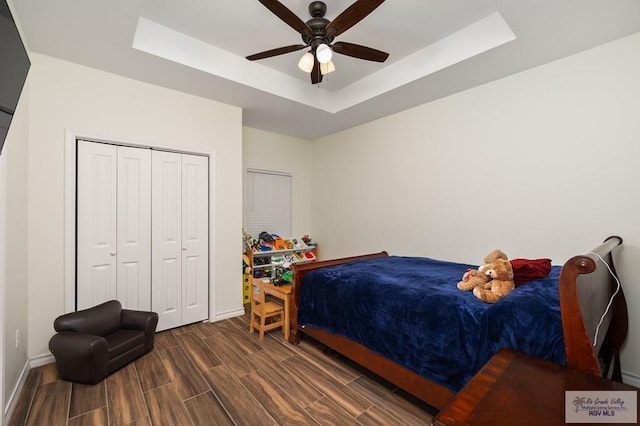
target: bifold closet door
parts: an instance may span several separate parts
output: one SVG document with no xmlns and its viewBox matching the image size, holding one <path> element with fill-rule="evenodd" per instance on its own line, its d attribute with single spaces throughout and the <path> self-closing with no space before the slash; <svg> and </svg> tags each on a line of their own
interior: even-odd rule
<svg viewBox="0 0 640 426">
<path fill-rule="evenodd" d="M 151 309 L 151 181 L 151 151 L 146 149 L 118 146 L 118 185 L 117 208 L 117 298 L 126 309 L 141 310 L 147 311 Z"/>
<path fill-rule="evenodd" d="M 151 306 L 151 264 L 150 247 L 151 225 L 150 221 L 151 163 L 150 150 L 83 141 L 79 141 L 77 148 L 77 272 L 76 277 L 77 309 L 84 309 L 111 299 L 119 299 L 125 308 L 132 309 L 149 310 Z"/>
<path fill-rule="evenodd" d="M 208 159 L 205 157 L 161 151 L 152 151 L 152 309 L 159 314 L 158 330 L 163 330 L 198 321 L 205 320 L 208 316 Z"/>
<path fill-rule="evenodd" d="M 209 188 L 208 161 L 208 157 L 182 154 L 182 236 L 183 242 L 182 265 L 182 304 L 183 308 L 182 323 L 187 324 L 208 319 L 208 291 L 209 287 L 208 282 L 209 258 L 208 254 L 209 232 L 208 223 L 209 213 L 208 208 L 209 204 L 208 199 Z"/>
</svg>

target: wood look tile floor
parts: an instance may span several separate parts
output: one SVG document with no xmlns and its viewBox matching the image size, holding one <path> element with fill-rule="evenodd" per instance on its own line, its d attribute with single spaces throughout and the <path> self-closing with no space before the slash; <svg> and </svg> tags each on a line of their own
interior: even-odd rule
<svg viewBox="0 0 640 426">
<path fill-rule="evenodd" d="M 283 340 L 281 330 L 272 330 L 259 342 L 257 333 L 248 333 L 248 315 L 214 323 L 200 323 L 158 333 L 154 350 L 96 385 L 83 385 L 58 379 L 54 363 L 30 370 L 7 425 L 235 425 L 330 425 L 428 425 L 435 413 L 433 409 L 309 339 L 305 339 L 296 347 Z"/>
</svg>

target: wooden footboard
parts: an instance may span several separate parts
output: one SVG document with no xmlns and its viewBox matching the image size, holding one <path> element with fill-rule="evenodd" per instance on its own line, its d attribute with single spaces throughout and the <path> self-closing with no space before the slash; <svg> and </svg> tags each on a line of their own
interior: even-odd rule
<svg viewBox="0 0 640 426">
<path fill-rule="evenodd" d="M 415 373 L 388 359 L 381 356 L 362 345 L 339 335 L 332 334 L 322 330 L 310 327 L 304 327 L 302 332 L 365 368 L 413 395 L 417 398 L 436 408 L 441 409 L 456 393 L 441 385 Z"/>
<path fill-rule="evenodd" d="M 613 236 L 606 239 L 600 246 L 585 254 L 573 257 L 566 262 L 561 272 L 559 286 L 567 366 L 578 370 L 605 377 L 622 382 L 619 351 L 626 338 L 628 330 L 628 314 L 624 293 L 616 278 L 612 252 L 617 247 L 622 244 L 622 238 Z"/>
<path fill-rule="evenodd" d="M 593 374 L 607 376 L 620 381 L 619 350 L 627 335 L 627 307 L 621 287 L 617 292 L 609 310 L 602 323 L 598 325 L 609 301 L 619 287 L 614 277 L 612 250 L 623 243 L 621 237 L 610 237 L 602 244 L 586 254 L 573 257 L 565 263 L 561 272 L 559 285 L 563 330 L 565 341 L 567 366 Z M 291 322 L 290 343 L 297 344 L 304 333 L 308 335 L 408 392 L 435 408 L 441 409 L 455 393 L 371 351 L 362 345 L 343 337 L 310 327 L 301 328 L 297 322 L 298 304 L 304 277 L 307 273 L 320 268 L 337 265 L 355 260 L 387 256 L 386 252 L 297 265 L 293 265 L 294 279 L 290 318 Z M 598 338 L 593 338 L 598 327 Z"/>
</svg>

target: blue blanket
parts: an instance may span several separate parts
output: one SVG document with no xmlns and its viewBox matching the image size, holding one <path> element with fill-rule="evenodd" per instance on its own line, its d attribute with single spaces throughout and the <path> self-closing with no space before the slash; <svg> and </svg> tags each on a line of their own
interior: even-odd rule
<svg viewBox="0 0 640 426">
<path fill-rule="evenodd" d="M 548 277 L 523 284 L 495 304 L 484 304 L 469 292 L 462 292 L 455 286 L 466 270 L 475 266 L 424 258 L 391 256 L 383 258 L 357 261 L 313 271 L 305 276 L 299 300 L 298 325 L 309 326 L 344 336 L 413 371 L 456 392 L 502 347 L 510 348 L 561 364 L 565 361 L 558 288 L 559 266 L 554 266 Z"/>
</svg>

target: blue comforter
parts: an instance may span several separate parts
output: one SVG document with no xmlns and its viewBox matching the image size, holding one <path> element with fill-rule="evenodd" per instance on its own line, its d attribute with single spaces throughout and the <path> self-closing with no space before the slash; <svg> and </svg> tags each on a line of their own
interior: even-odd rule
<svg viewBox="0 0 640 426">
<path fill-rule="evenodd" d="M 470 292 L 462 292 L 455 286 L 470 265 L 423 258 L 391 256 L 347 263 L 310 272 L 305 276 L 299 300 L 298 325 L 313 327 L 344 336 L 417 373 L 454 391 L 458 391 L 500 348 L 507 347 L 561 364 L 565 361 L 558 288 L 559 266 L 554 266 L 548 277 L 521 285 L 504 298 L 494 304 L 483 303 Z"/>
</svg>

